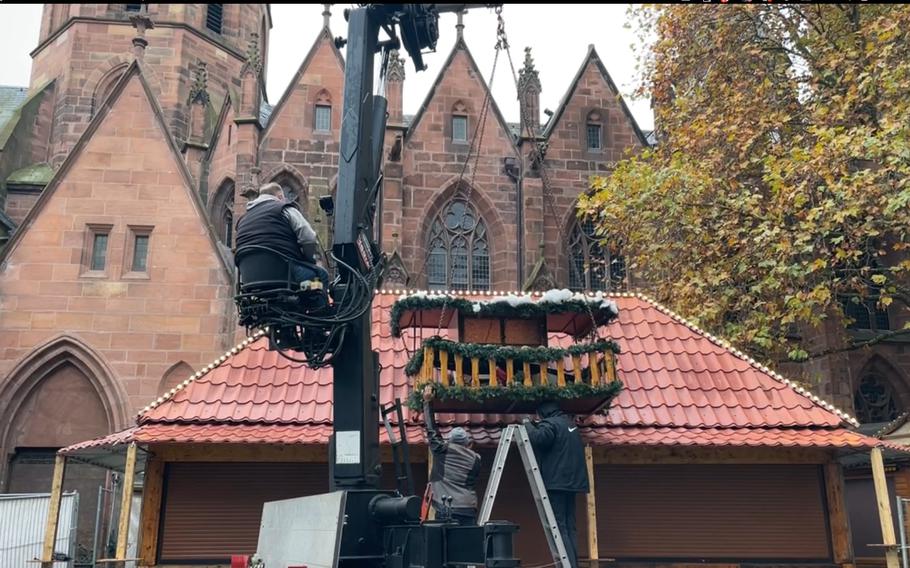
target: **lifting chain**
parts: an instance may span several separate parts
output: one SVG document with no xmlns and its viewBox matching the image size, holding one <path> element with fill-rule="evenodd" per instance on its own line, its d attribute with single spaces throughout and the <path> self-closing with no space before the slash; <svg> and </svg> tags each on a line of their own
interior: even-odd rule
<svg viewBox="0 0 910 568">
<path fill-rule="evenodd" d="M 520 113 L 520 127 L 524 125 L 527 138 L 533 146 L 529 161 L 537 163 L 542 183 L 543 194 L 546 204 L 557 230 L 558 243 L 565 245 L 567 252 L 571 255 L 564 230 L 556 211 L 549 178 L 544 158 L 547 142 L 538 142 L 538 133 L 532 131 L 532 123 L 527 106 L 520 104 L 520 109 L 524 106 L 524 111 Z M 520 98 L 520 85 L 519 80 L 509 46 L 500 7 L 497 11 L 498 18 L 497 31 L 498 41 L 497 50 L 501 44 L 506 51 L 516 91 Z M 590 303 L 585 303 L 592 325 L 591 337 L 597 337 L 597 328 L 593 311 Z M 569 263 L 570 271 L 578 278 L 578 282 L 584 283 L 584 275 L 579 273 L 574 259 L 570 258 Z M 545 222 L 543 226 L 544 234 L 546 229 Z"/>
</svg>

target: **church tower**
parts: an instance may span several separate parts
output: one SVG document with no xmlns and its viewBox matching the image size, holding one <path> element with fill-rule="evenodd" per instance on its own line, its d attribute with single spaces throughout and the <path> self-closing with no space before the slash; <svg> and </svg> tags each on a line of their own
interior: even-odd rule
<svg viewBox="0 0 910 568">
<path fill-rule="evenodd" d="M 53 82 L 53 124 L 47 142 L 47 161 L 56 167 L 62 162 L 133 59 L 141 59 L 153 93 L 161 105 L 172 134 L 181 141 L 187 138 L 194 73 L 200 62 L 205 65 L 208 77 L 208 89 L 213 107 L 218 109 L 229 91 L 239 92 L 241 72 L 251 38 L 258 37 L 263 62 L 267 61 L 268 34 L 271 27 L 269 4 L 45 4 L 38 45 L 31 53 L 33 60 L 30 88 L 35 89 Z M 266 67 L 262 64 L 260 85 L 264 85 Z"/>
</svg>

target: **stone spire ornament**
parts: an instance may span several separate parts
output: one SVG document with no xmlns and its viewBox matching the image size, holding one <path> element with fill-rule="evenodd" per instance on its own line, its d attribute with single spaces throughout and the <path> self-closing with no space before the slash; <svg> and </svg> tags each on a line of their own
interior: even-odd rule
<svg viewBox="0 0 910 568">
<path fill-rule="evenodd" d="M 457 40 L 463 40 L 463 32 L 464 28 L 463 17 L 466 11 L 461 11 L 457 13 L 456 33 L 457 35 Z"/>
<path fill-rule="evenodd" d="M 191 104 L 200 104 L 204 106 L 209 103 L 210 97 L 207 91 L 207 65 L 204 61 L 199 60 L 194 71 L 194 81 L 190 90 L 189 99 Z"/>
<path fill-rule="evenodd" d="M 538 94 L 541 90 L 541 85 L 538 70 L 536 70 L 532 56 L 530 47 L 525 47 L 525 56 L 523 65 L 519 72 L 519 76 L 518 87 L 520 92 L 524 92 L 529 88 L 533 87 Z"/>
<path fill-rule="evenodd" d="M 389 60 L 387 70 L 387 81 L 396 81 L 403 82 L 405 78 L 405 74 L 404 59 L 400 57 L 398 49 L 390 51 L 389 56 Z"/>
<path fill-rule="evenodd" d="M 132 40 L 132 51 L 135 58 L 141 60 L 143 59 L 145 51 L 148 45 L 148 42 L 145 37 L 145 32 L 150 29 L 154 29 L 154 24 L 144 11 L 136 14 L 131 15 L 129 19 L 133 27 L 137 30 L 136 35 Z"/>
<path fill-rule="evenodd" d="M 249 67 L 257 76 L 261 73 L 262 67 L 262 62 L 261 53 L 259 45 L 259 34 L 256 32 L 251 32 L 246 57 L 246 61 Z"/>
<path fill-rule="evenodd" d="M 330 29 L 330 23 L 331 13 L 330 9 L 333 4 L 325 3 L 323 5 L 324 9 L 322 13 L 323 19 L 323 24 L 325 29 Z"/>
</svg>

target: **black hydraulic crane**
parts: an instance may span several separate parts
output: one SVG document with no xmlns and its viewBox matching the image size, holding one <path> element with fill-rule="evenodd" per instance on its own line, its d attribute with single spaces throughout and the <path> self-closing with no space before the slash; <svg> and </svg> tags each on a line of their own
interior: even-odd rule
<svg viewBox="0 0 910 568">
<path fill-rule="evenodd" d="M 385 96 L 374 94 L 374 57 L 381 53 L 383 74 L 391 50 L 404 48 L 418 72 L 425 69 L 423 53 L 436 47 L 439 15 L 499 4 L 364 4 L 344 12 L 348 23 L 348 37 L 335 39 L 337 47 L 346 47 L 345 74 L 338 180 L 335 200 L 320 203 L 334 218 L 334 240 L 331 252 L 337 276 L 330 288 L 331 306 L 300 309 L 299 291 L 289 287 L 277 291 L 257 286 L 282 271 L 253 256 L 257 251 L 237 251 L 239 293 L 236 298 L 241 324 L 267 330 L 271 347 L 283 352 L 304 352 L 308 366 L 333 366 L 334 431 L 329 446 L 330 490 L 344 492 L 344 515 L 337 558 L 338 566 L 439 567 L 461 565 L 483 565 L 507 568 L 518 563 L 512 556 L 512 537 L 518 526 L 504 522 L 490 522 L 478 527 L 462 527 L 447 523 L 419 523 L 420 497 L 380 489 L 378 355 L 371 346 L 371 307 L 374 289 L 383 268 L 384 256 L 374 238 L 373 221 L 382 181 L 382 162 L 387 105 Z"/>
</svg>

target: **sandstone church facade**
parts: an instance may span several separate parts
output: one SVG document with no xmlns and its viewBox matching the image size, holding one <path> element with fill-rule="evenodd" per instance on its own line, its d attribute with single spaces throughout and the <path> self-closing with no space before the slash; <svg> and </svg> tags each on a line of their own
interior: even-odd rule
<svg viewBox="0 0 910 568">
<path fill-rule="evenodd" d="M 139 409 L 211 362 L 239 339 L 232 298 L 235 277 L 231 250 L 236 220 L 259 183 L 277 181 L 315 224 L 326 246 L 330 243 L 330 224 L 316 203 L 335 189 L 342 110 L 344 60 L 328 27 L 328 9 L 311 8 L 325 22 L 280 100 L 268 101 L 265 95 L 271 13 L 267 4 L 46 4 L 28 88 L 0 88 L 0 414 L 0 492 L 46 491 L 54 449 L 126 428 Z M 517 125 L 506 121 L 486 88 L 487 70 L 478 68 L 458 26 L 455 48 L 432 66 L 437 78 L 415 116 L 403 115 L 404 60 L 394 59 L 388 78 L 389 119 L 378 238 L 391 259 L 384 288 L 522 290 L 567 287 L 579 289 L 622 289 L 630 283 L 621 255 L 595 243 L 574 216 L 574 205 L 593 174 L 607 174 L 612 163 L 650 143 L 629 112 L 595 47 L 577 55 L 578 72 L 570 85 L 545 85 L 565 92 L 559 106 L 540 121 L 541 82 L 528 51 L 517 83 L 522 119 Z M 840 354 L 814 364 L 808 375 L 826 377 L 818 387 L 820 396 L 847 410 L 864 397 L 891 397 L 875 420 L 910 407 L 910 350 L 900 344 L 881 344 L 872 352 Z M 870 310 L 869 330 L 901 324 Z M 94 473 L 71 475 L 73 487 L 91 487 Z M 82 505 L 94 513 L 91 495 Z"/>
</svg>

